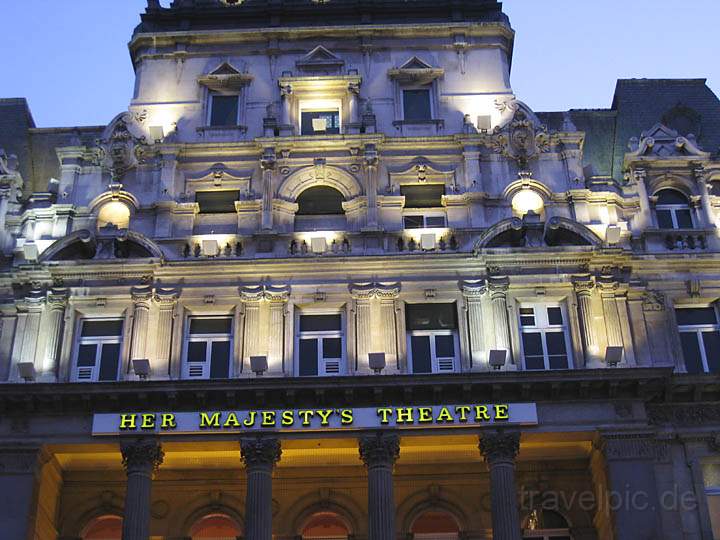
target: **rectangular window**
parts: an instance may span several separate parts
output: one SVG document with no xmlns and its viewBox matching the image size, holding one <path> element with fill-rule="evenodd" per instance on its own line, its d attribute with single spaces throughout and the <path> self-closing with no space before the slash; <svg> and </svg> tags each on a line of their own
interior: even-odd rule
<svg viewBox="0 0 720 540">
<path fill-rule="evenodd" d="M 568 369 L 572 367 L 571 361 L 569 333 L 567 329 L 566 317 L 563 306 L 559 305 L 537 304 L 524 304 L 520 309 L 521 342 L 526 370 L 543 370 Z"/>
<path fill-rule="evenodd" d="M 240 194 L 239 190 L 215 190 L 211 191 L 198 191 L 195 195 L 195 199 L 199 206 L 199 212 L 202 214 L 236 213 L 235 202 L 239 200 Z"/>
<path fill-rule="evenodd" d="M 339 110 L 303 110 L 301 113 L 301 135 L 308 135 L 340 134 L 340 117 Z"/>
<path fill-rule="evenodd" d="M 411 369 L 412 373 L 444 373 L 457 371 L 459 364 L 459 350 L 457 316 L 457 310 L 455 302 L 447 304 L 406 304 L 406 326 L 408 334 L 408 345 Z"/>
<path fill-rule="evenodd" d="M 692 374 L 707 373 L 720 373 L 720 321 L 715 307 L 702 307 L 700 308 L 679 308 L 675 310 L 685 364 L 687 372 Z"/>
<path fill-rule="evenodd" d="M 432 119 L 431 104 L 431 94 L 430 89 L 406 89 L 402 91 L 403 97 L 403 112 L 405 121 L 426 121 Z"/>
<path fill-rule="evenodd" d="M 209 107 L 210 111 L 209 118 L 209 125 L 213 127 L 226 127 L 239 125 L 239 95 L 228 95 L 210 94 Z"/>
<path fill-rule="evenodd" d="M 403 217 L 404 229 L 440 228 L 444 228 L 446 225 L 445 215 L 407 215 Z"/>
<path fill-rule="evenodd" d="M 303 376 L 323 376 L 342 375 L 345 371 L 344 367 L 345 349 L 343 331 L 342 332 L 343 322 L 341 313 L 331 314 L 300 314 L 298 318 L 297 347 L 297 357 L 298 375 Z"/>
<path fill-rule="evenodd" d="M 442 197 L 445 193 L 445 184 L 409 184 L 400 186 L 400 194 L 405 197 L 405 201 L 404 208 L 435 208 L 442 207 Z"/>
<path fill-rule="evenodd" d="M 196 379 L 228 379 L 231 373 L 232 341 L 232 317 L 192 317 L 188 319 L 188 327 L 185 346 L 185 358 L 183 374 L 185 378 Z"/>
<path fill-rule="evenodd" d="M 86 319 L 81 322 L 80 335 L 78 341 L 76 356 L 72 379 L 79 382 L 106 381 L 117 381 L 119 370 L 123 323 L 123 319 Z"/>
</svg>

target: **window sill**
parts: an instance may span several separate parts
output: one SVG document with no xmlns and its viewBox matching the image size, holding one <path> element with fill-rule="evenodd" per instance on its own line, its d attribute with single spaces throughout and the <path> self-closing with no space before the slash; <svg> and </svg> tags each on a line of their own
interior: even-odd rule
<svg viewBox="0 0 720 540">
<path fill-rule="evenodd" d="M 235 138 L 239 136 L 244 135 L 247 131 L 247 126 L 241 125 L 234 126 L 201 126 L 196 129 L 201 138 L 217 139 L 221 139 L 233 137 Z"/>
<path fill-rule="evenodd" d="M 439 129 L 444 127 L 445 121 L 442 119 L 428 119 L 426 120 L 399 120 L 393 121 L 393 126 L 400 128 L 404 126 L 434 126 Z"/>
</svg>

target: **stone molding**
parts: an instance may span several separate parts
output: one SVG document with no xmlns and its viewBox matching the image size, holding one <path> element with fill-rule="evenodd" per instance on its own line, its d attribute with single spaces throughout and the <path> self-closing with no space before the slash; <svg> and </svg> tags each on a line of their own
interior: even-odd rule
<svg viewBox="0 0 720 540">
<path fill-rule="evenodd" d="M 241 450 L 241 459 L 247 468 L 260 467 L 273 467 L 281 458 L 282 453 L 281 444 L 279 440 L 275 438 L 258 437 L 256 438 L 245 438 L 240 440 Z"/>
<path fill-rule="evenodd" d="M 132 442 L 126 443 L 121 443 L 122 464 L 128 474 L 138 472 L 143 473 L 148 472 L 153 473 L 157 471 L 164 459 L 164 453 L 159 443 L 153 440 L 140 440 Z"/>
<path fill-rule="evenodd" d="M 0 474 L 4 475 L 13 474 L 34 474 L 39 472 L 40 468 L 52 458 L 43 448 L 34 446 L 19 446 L 0 447 Z"/>
<path fill-rule="evenodd" d="M 572 276 L 572 282 L 574 289 L 577 294 L 581 294 L 585 293 L 590 294 L 594 287 L 595 287 L 595 283 L 592 276 Z"/>
<path fill-rule="evenodd" d="M 400 283 L 387 284 L 375 283 L 361 283 L 359 284 L 351 284 L 349 288 L 352 298 L 356 300 L 361 299 L 369 299 L 377 297 L 383 299 L 396 299 L 399 295 L 401 288 Z"/>
<path fill-rule="evenodd" d="M 472 281 L 464 280 L 458 283 L 463 295 L 467 298 L 479 298 L 485 295 L 488 291 L 488 283 L 484 280 Z"/>
<path fill-rule="evenodd" d="M 514 463 L 520 448 L 520 432 L 490 432 L 484 433 L 479 437 L 479 443 L 478 447 L 486 462 L 491 466 L 497 463 L 505 462 Z"/>
<path fill-rule="evenodd" d="M 143 303 L 147 302 L 153 297 L 153 293 L 152 287 L 148 286 L 141 286 L 137 287 L 131 287 L 131 296 L 134 303 Z"/>
<path fill-rule="evenodd" d="M 360 458 L 368 468 L 387 466 L 392 467 L 398 458 L 400 453 L 400 446 L 399 437 L 394 434 L 389 434 L 376 433 L 364 436 L 359 439 L 359 450 Z"/>
<path fill-rule="evenodd" d="M 656 439 L 654 434 L 646 433 L 614 433 L 610 434 L 602 434 L 601 439 L 596 445 L 608 461 L 629 460 L 637 460 L 664 461 L 668 450 L 667 444 L 661 442 Z"/>
<path fill-rule="evenodd" d="M 157 303 L 161 305 L 161 307 L 168 307 L 172 306 L 177 302 L 179 295 L 179 290 L 172 288 L 160 288 L 160 287 L 156 289 L 154 298 Z"/>
<path fill-rule="evenodd" d="M 245 286 L 240 288 L 240 297 L 243 302 L 258 302 L 261 300 L 267 300 L 273 302 L 288 302 L 291 290 L 290 286 L 279 286 L 257 285 L 255 286 Z"/>
<path fill-rule="evenodd" d="M 493 298 L 500 296 L 506 296 L 509 289 L 510 282 L 509 277 L 492 277 L 488 279 L 488 286 L 491 294 Z"/>
<path fill-rule="evenodd" d="M 690 405 L 648 405 L 647 409 L 648 423 L 653 425 L 701 426 L 714 423 L 720 423 L 720 405 L 714 404 L 694 404 Z"/>
</svg>

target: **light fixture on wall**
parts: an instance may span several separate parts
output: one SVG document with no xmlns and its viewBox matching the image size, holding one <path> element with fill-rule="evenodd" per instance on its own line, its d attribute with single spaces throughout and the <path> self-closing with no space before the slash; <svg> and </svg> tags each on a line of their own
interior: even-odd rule
<svg viewBox="0 0 720 540">
<path fill-rule="evenodd" d="M 607 244 L 612 245 L 618 244 L 621 238 L 621 232 L 622 232 L 620 227 L 616 225 L 608 225 L 606 232 L 606 240 Z"/>
<path fill-rule="evenodd" d="M 36 376 L 36 372 L 35 367 L 33 362 L 21 362 L 17 363 L 19 376 L 26 382 L 30 382 L 35 380 Z"/>
<path fill-rule="evenodd" d="M 608 367 L 617 367 L 617 365 L 621 363 L 624 351 L 624 348 L 621 346 L 608 346 L 606 349 L 605 362 Z"/>
<path fill-rule="evenodd" d="M 498 350 L 489 350 L 489 356 L 488 361 L 490 366 L 495 370 L 500 370 L 504 366 L 506 362 L 507 352 L 505 349 L 500 349 Z"/>
<path fill-rule="evenodd" d="M 376 374 L 380 374 L 386 366 L 386 360 L 384 352 L 378 352 L 374 353 L 368 353 L 369 366 L 372 371 Z"/>
<path fill-rule="evenodd" d="M 163 125 L 155 125 L 153 126 L 149 126 L 149 131 L 151 139 L 156 143 L 162 142 L 165 137 L 165 131 Z"/>
<path fill-rule="evenodd" d="M 255 373 L 256 376 L 262 376 L 268 369 L 268 365 L 267 356 L 250 356 L 250 365 L 251 371 Z"/>
<path fill-rule="evenodd" d="M 537 192 L 529 188 L 525 187 L 515 194 L 512 200 L 512 208 L 519 217 L 523 217 L 529 212 L 533 212 L 536 214 L 541 214 L 544 208 L 544 200 Z"/>
<path fill-rule="evenodd" d="M 146 380 L 150 373 L 150 363 L 148 359 L 133 359 L 132 364 L 134 373 L 142 380 Z"/>
</svg>

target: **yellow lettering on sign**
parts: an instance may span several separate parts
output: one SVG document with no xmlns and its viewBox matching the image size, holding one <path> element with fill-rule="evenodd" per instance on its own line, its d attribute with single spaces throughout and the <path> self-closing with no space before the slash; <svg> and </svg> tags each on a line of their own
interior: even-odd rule
<svg viewBox="0 0 720 540">
<path fill-rule="evenodd" d="M 223 425 L 224 428 L 233 427 L 237 428 L 241 425 L 239 421 L 235 412 L 230 412 L 227 417 Z"/>
<path fill-rule="evenodd" d="M 321 426 L 328 426 L 329 424 L 329 418 L 333 411 L 329 409 L 325 409 L 327 410 L 320 410 L 316 411 L 316 412 L 321 419 Z"/>
<path fill-rule="evenodd" d="M 413 415 L 413 411 L 412 407 L 407 407 L 403 408 L 396 408 L 396 423 L 414 423 Z"/>
<path fill-rule="evenodd" d="M 125 430 L 136 429 L 136 414 L 121 414 L 120 425 L 119 430 Z"/>
<path fill-rule="evenodd" d="M 490 421 L 491 419 L 489 415 L 487 406 L 483 405 L 475 405 L 476 422 Z"/>
<path fill-rule="evenodd" d="M 293 411 L 291 410 L 286 410 L 282 412 L 282 416 L 281 421 L 282 426 L 292 426 L 294 423 L 294 418 Z"/>
<path fill-rule="evenodd" d="M 155 414 L 145 413 L 141 415 L 142 417 L 141 429 L 155 429 Z"/>
<path fill-rule="evenodd" d="M 220 427 L 220 413 L 218 412 L 213 413 L 212 416 L 209 416 L 208 413 L 202 412 L 200 414 L 200 428 L 216 427 Z"/>
<path fill-rule="evenodd" d="M 343 425 L 347 425 L 352 424 L 354 420 L 354 416 L 353 411 L 352 409 L 345 409 L 341 410 L 341 424 Z"/>
<path fill-rule="evenodd" d="M 495 420 L 509 420 L 509 406 L 506 404 L 494 405 L 495 413 Z"/>
<path fill-rule="evenodd" d="M 173 429 L 177 427 L 175 415 L 171 413 L 163 413 L 161 417 L 162 418 L 161 423 L 161 429 Z"/>
<path fill-rule="evenodd" d="M 381 424 L 388 424 L 389 422 L 389 416 L 392 415 L 393 410 L 390 408 L 378 408 L 377 411 L 377 415 L 382 417 L 381 418 Z"/>
<path fill-rule="evenodd" d="M 459 418 L 458 418 L 460 422 L 467 422 L 467 416 L 470 412 L 472 407 L 468 406 L 456 406 L 455 411 Z"/>
<path fill-rule="evenodd" d="M 301 410 L 299 411 L 298 412 L 298 416 L 303 419 L 302 420 L 302 426 L 306 426 L 310 425 L 310 418 L 314 415 L 314 411 L 308 410 Z"/>
<path fill-rule="evenodd" d="M 420 407 L 416 410 L 418 410 L 418 423 L 431 423 L 433 419 L 432 418 L 432 407 Z"/>
<path fill-rule="evenodd" d="M 254 426 L 256 414 L 256 411 L 249 411 L 248 414 L 247 418 L 243 421 L 243 425 L 246 427 L 250 427 Z"/>
<path fill-rule="evenodd" d="M 452 416 L 452 415 L 447 407 L 442 407 L 436 419 L 436 422 L 440 423 L 441 422 L 447 422 L 452 423 L 454 420 Z"/>
<path fill-rule="evenodd" d="M 274 427 L 276 422 L 276 415 L 275 411 L 262 411 L 262 427 Z"/>
</svg>

